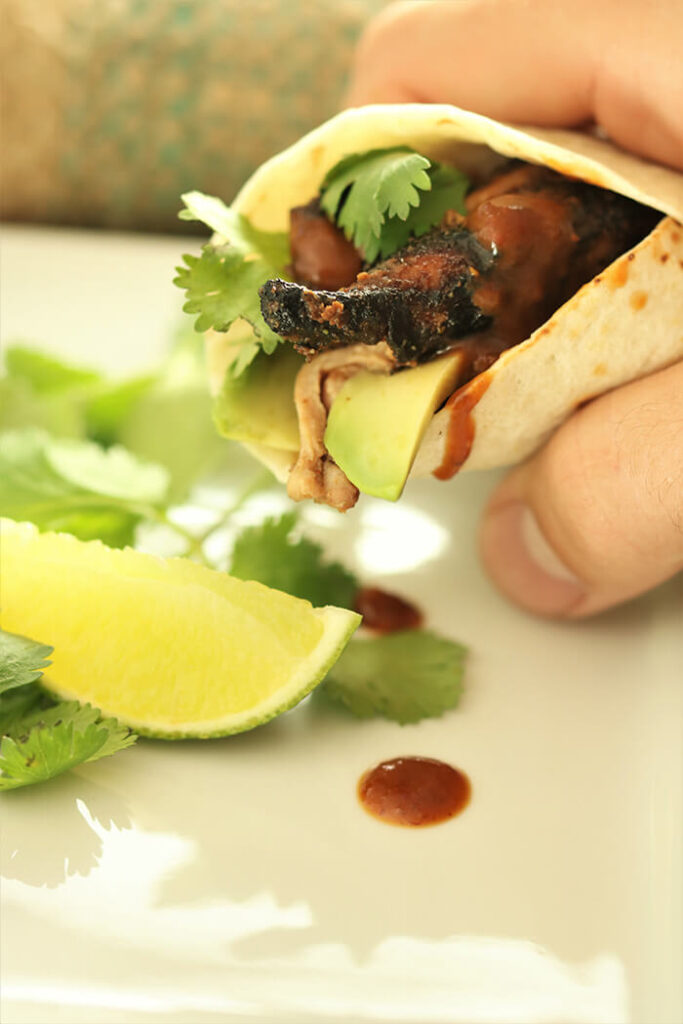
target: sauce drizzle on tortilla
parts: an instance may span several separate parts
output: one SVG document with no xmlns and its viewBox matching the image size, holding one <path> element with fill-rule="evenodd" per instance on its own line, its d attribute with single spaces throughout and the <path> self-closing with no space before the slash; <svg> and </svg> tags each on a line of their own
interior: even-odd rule
<svg viewBox="0 0 683 1024">
<path fill-rule="evenodd" d="M 475 436 L 475 425 L 473 417 L 473 411 L 487 389 L 490 381 L 488 373 L 482 373 L 465 386 L 454 393 L 447 402 L 445 408 L 449 413 L 447 432 L 444 449 L 444 458 L 433 474 L 439 480 L 449 479 L 459 470 L 469 456 Z"/>
</svg>

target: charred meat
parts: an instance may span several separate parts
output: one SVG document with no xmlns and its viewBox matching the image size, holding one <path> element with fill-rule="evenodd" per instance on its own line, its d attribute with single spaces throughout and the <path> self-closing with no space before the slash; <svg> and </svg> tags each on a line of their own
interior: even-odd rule
<svg viewBox="0 0 683 1024">
<path fill-rule="evenodd" d="M 480 349 L 489 363 L 503 350 L 521 342 L 584 284 L 649 232 L 660 215 L 626 198 L 532 165 L 517 165 L 469 196 L 467 217 L 448 214 L 440 227 L 411 242 L 386 260 L 358 274 L 353 283 L 337 289 L 314 288 L 274 279 L 261 288 L 261 307 L 268 326 L 309 357 L 326 349 L 360 343 L 371 345 L 386 341 L 398 366 L 416 365 L 460 344 Z M 317 279 L 309 264 L 305 277 L 309 283 Z"/>
<path fill-rule="evenodd" d="M 296 281 L 314 289 L 339 289 L 352 283 L 362 268 L 362 260 L 353 243 L 347 240 L 342 231 L 331 222 L 321 210 L 319 202 L 317 198 L 307 205 L 294 208 L 290 211 L 290 246 L 292 259 L 291 273 Z"/>
<path fill-rule="evenodd" d="M 275 332 L 293 343 L 298 350 L 309 356 L 328 348 L 357 343 L 374 344 L 385 341 L 394 353 L 398 365 L 413 365 L 427 360 L 452 346 L 452 339 L 488 326 L 492 320 L 473 303 L 474 282 L 492 263 L 491 253 L 480 244 L 472 233 L 458 228 L 437 232 L 411 242 L 394 256 L 357 276 L 355 284 L 337 291 L 317 291 L 279 280 L 268 281 L 261 290 L 261 305 L 265 320 Z"/>
</svg>

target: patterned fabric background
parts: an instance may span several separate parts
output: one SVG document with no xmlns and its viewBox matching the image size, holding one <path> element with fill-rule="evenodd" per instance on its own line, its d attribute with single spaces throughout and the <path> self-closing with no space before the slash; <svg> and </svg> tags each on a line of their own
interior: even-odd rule
<svg viewBox="0 0 683 1024">
<path fill-rule="evenodd" d="M 6 219 L 161 230 L 183 229 L 176 217 L 181 192 L 196 187 L 230 200 L 256 165 L 338 110 L 355 43 L 363 25 L 387 0 L 0 0 L 0 59 L 2 66 L 2 197 L 0 214 Z"/>
</svg>

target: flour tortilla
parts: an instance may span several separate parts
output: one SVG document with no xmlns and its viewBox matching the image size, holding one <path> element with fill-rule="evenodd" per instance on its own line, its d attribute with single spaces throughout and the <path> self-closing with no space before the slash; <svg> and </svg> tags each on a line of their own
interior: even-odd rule
<svg viewBox="0 0 683 1024">
<path fill-rule="evenodd" d="M 472 413 L 473 443 L 461 469 L 484 469 L 516 463 L 533 453 L 576 407 L 599 394 L 683 359 L 683 175 L 626 153 L 598 136 L 574 131 L 515 127 L 447 105 L 375 105 L 341 113 L 262 166 L 243 187 L 233 205 L 259 229 L 288 231 L 290 208 L 307 203 L 318 191 L 326 172 L 346 154 L 406 144 L 428 157 L 449 163 L 476 177 L 492 172 L 508 158 L 520 158 L 617 192 L 667 214 L 642 242 L 619 258 L 572 297 L 524 342 L 504 352 L 485 374 L 487 385 L 483 391 L 479 377 L 459 390 L 461 394 L 474 387 L 483 392 Z M 444 459 L 449 418 L 448 409 L 435 414 L 419 448 L 410 476 L 426 476 L 436 471 Z M 284 481 L 293 463 L 295 454 L 253 444 L 252 449 Z M 219 391 L 225 365 L 225 334 L 208 337 L 213 390 Z"/>
</svg>

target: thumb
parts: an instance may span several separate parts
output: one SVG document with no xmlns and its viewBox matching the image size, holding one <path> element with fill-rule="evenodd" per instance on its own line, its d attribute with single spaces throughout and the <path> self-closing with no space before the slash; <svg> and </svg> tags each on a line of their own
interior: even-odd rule
<svg viewBox="0 0 683 1024">
<path fill-rule="evenodd" d="M 683 362 L 600 397 L 570 417 L 538 454 L 511 472 L 491 497 L 482 525 L 480 544 L 484 566 L 500 590 L 516 603 L 537 614 L 558 617 L 588 616 L 644 592 L 683 569 Z"/>
</svg>

